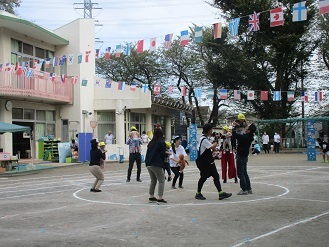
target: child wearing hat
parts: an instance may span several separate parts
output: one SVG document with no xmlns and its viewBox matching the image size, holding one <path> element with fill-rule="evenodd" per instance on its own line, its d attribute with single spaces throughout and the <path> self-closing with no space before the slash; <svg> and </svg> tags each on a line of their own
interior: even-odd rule
<svg viewBox="0 0 329 247">
<path fill-rule="evenodd" d="M 233 122 L 234 130 L 235 130 L 237 134 L 244 134 L 244 130 L 247 126 L 247 124 L 245 116 L 243 113 L 239 113 L 236 120 Z"/>
<path fill-rule="evenodd" d="M 101 142 L 99 143 L 100 149 L 101 150 L 103 154 L 107 152 L 107 150 L 105 150 L 106 145 L 105 142 Z M 101 165 L 100 166 L 102 170 L 105 170 L 105 160 L 103 159 L 101 159 L 100 162 Z"/>
<path fill-rule="evenodd" d="M 232 133 L 231 135 L 230 128 L 228 126 L 224 126 L 223 128 L 223 132 L 222 136 L 223 140 L 223 152 L 225 155 L 226 151 L 226 147 L 227 145 L 230 151 L 231 154 L 233 152 L 232 148 L 231 139 Z"/>
<path fill-rule="evenodd" d="M 141 150 L 141 147 L 139 142 L 140 140 L 140 133 L 138 132 L 136 127 L 134 126 L 132 126 L 131 129 L 130 135 L 129 135 L 132 139 L 132 144 L 133 144 L 135 148 L 134 147 L 134 152 L 138 151 L 140 154 Z"/>
</svg>

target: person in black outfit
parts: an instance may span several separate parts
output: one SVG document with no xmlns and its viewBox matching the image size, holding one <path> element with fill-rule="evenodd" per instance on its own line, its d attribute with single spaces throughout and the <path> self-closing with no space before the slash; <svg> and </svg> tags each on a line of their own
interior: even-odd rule
<svg viewBox="0 0 329 247">
<path fill-rule="evenodd" d="M 91 141 L 90 160 L 89 168 L 90 172 L 94 175 L 96 179 L 91 189 L 90 188 L 90 192 L 101 192 L 100 187 L 102 184 L 104 180 L 104 175 L 101 169 L 101 159 L 105 160 L 105 152 L 103 153 L 98 147 L 98 142 L 96 139 L 92 139 Z"/>
<path fill-rule="evenodd" d="M 141 170 L 141 161 L 142 161 L 141 157 L 140 148 L 136 146 L 133 139 L 135 139 L 132 137 L 130 135 L 126 142 L 127 145 L 129 145 L 129 165 L 127 173 L 127 178 L 126 182 L 130 182 L 132 170 L 133 168 L 134 162 L 136 162 L 137 168 L 137 176 L 136 181 L 138 182 L 142 182 L 141 178 L 140 180 Z M 142 145 L 142 140 L 143 139 L 139 138 L 139 146 Z M 136 129 L 134 126 L 131 129 L 131 130 Z"/>
<path fill-rule="evenodd" d="M 252 194 L 251 184 L 250 183 L 250 179 L 247 170 L 247 166 L 249 151 L 251 143 L 253 140 L 253 135 L 256 131 L 256 127 L 253 123 L 246 128 L 246 133 L 242 135 L 241 134 L 237 134 L 236 131 L 233 131 L 233 135 L 237 140 L 238 142 L 236 159 L 237 169 L 238 179 L 239 177 L 241 190 L 238 194 L 239 195 L 243 195 Z"/>
</svg>

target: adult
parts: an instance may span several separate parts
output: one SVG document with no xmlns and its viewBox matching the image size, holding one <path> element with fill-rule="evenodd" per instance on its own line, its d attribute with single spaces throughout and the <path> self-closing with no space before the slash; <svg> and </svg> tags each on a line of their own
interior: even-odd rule
<svg viewBox="0 0 329 247">
<path fill-rule="evenodd" d="M 171 170 L 174 174 L 175 175 L 172 181 L 172 189 L 176 189 L 176 182 L 179 177 L 179 188 L 182 188 L 183 190 L 183 185 L 184 173 L 182 170 L 180 173 L 179 157 L 179 155 L 183 154 L 185 159 L 187 158 L 187 155 L 183 146 L 181 145 L 182 141 L 181 137 L 179 136 L 175 136 L 173 139 L 173 140 L 170 151 L 171 155 L 169 157 L 170 162 L 170 166 Z"/>
<path fill-rule="evenodd" d="M 233 135 L 234 136 L 235 136 L 238 141 L 239 144 L 237 148 L 236 162 L 237 166 L 237 171 L 238 177 L 240 181 L 240 185 L 241 191 L 237 193 L 239 195 L 243 195 L 252 194 L 252 190 L 249 176 L 247 170 L 248 157 L 251 143 L 253 140 L 253 134 L 256 130 L 256 127 L 253 123 L 246 128 L 245 133 L 246 134 L 240 135 L 242 134 L 237 134 L 234 130 Z"/>
<path fill-rule="evenodd" d="M 105 160 L 105 153 L 104 153 L 99 149 L 98 148 L 98 142 L 96 139 L 92 139 L 91 141 L 90 160 L 89 169 L 90 171 L 95 177 L 96 178 L 94 183 L 91 189 L 90 188 L 90 192 L 101 192 L 100 187 L 102 184 L 104 180 L 104 175 L 101 169 L 101 159 Z"/>
<path fill-rule="evenodd" d="M 111 131 L 107 131 L 109 132 L 104 136 L 104 142 L 107 144 L 112 144 L 114 139 L 114 137 Z"/>
<path fill-rule="evenodd" d="M 266 132 L 264 132 L 262 138 L 263 149 L 266 155 L 267 152 L 268 154 L 269 152 L 269 137 Z"/>
<path fill-rule="evenodd" d="M 198 187 L 197 192 L 194 199 L 202 200 L 206 200 L 206 199 L 201 192 L 203 185 L 209 177 L 213 177 L 213 180 L 219 194 L 219 200 L 221 200 L 229 197 L 233 194 L 224 192 L 223 193 L 220 182 L 220 177 L 217 170 L 212 153 L 216 148 L 217 144 L 216 142 L 212 143 L 208 139 L 211 135 L 213 131 L 213 128 L 211 124 L 205 124 L 203 127 L 203 134 L 200 139 L 198 145 L 198 157 L 196 161 L 198 169 L 200 170 L 200 178 L 198 182 Z"/>
<path fill-rule="evenodd" d="M 149 138 L 147 134 L 146 135 L 146 131 L 143 131 L 141 136 L 142 140 L 143 143 L 146 144 L 149 142 Z"/>
<path fill-rule="evenodd" d="M 319 145 L 320 150 L 322 154 L 323 160 L 323 162 L 329 162 L 329 147 L 328 142 L 325 141 L 320 138 L 318 138 L 316 139 Z"/>
<path fill-rule="evenodd" d="M 136 162 L 137 168 L 137 176 L 136 181 L 138 182 L 142 182 L 141 178 L 140 180 L 141 170 L 141 157 L 140 148 L 136 147 L 135 143 L 134 142 L 134 138 L 131 136 L 129 136 L 126 142 L 127 145 L 129 145 L 129 165 L 127 173 L 127 178 L 126 182 L 130 182 L 132 170 L 133 168 L 134 162 Z M 139 145 L 142 145 L 142 140 L 143 139 L 139 138 Z"/>
<path fill-rule="evenodd" d="M 228 143 L 223 141 L 222 143 L 221 150 L 222 150 L 221 157 L 221 163 L 222 175 L 223 183 L 227 183 L 227 177 L 230 179 L 234 178 L 235 179 L 235 183 L 238 183 L 237 176 L 236 168 L 235 163 L 234 152 L 233 154 L 232 150 L 228 144 Z M 231 145 L 234 150 L 236 149 L 236 144 L 235 139 L 232 138 L 231 141 Z M 222 139 L 226 138 L 223 134 L 222 137 Z"/>
<path fill-rule="evenodd" d="M 154 131 L 152 140 L 148 143 L 145 161 L 145 163 L 151 179 L 149 190 L 149 203 L 156 202 L 159 204 L 168 202 L 163 199 L 164 186 L 165 184 L 164 167 L 164 161 L 166 154 L 166 145 L 163 137 L 163 133 L 161 129 L 157 128 Z M 157 182 L 159 182 L 158 189 L 158 199 L 154 195 L 155 189 Z"/>
<path fill-rule="evenodd" d="M 273 140 L 274 149 L 275 153 L 279 153 L 280 143 L 280 139 L 281 139 L 279 134 L 276 132 L 275 132 Z"/>
</svg>

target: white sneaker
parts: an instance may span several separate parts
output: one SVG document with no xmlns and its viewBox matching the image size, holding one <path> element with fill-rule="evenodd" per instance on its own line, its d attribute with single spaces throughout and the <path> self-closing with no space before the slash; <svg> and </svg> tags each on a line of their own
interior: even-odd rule
<svg viewBox="0 0 329 247">
<path fill-rule="evenodd" d="M 248 191 L 244 191 L 242 189 L 241 191 L 236 194 L 238 195 L 248 195 Z"/>
</svg>

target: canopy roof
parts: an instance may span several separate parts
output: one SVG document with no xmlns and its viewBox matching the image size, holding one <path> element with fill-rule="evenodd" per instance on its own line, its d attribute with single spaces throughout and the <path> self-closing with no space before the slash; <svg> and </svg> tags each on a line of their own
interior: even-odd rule
<svg viewBox="0 0 329 247">
<path fill-rule="evenodd" d="M 0 134 L 2 134 L 7 132 L 11 133 L 18 132 L 30 132 L 30 127 L 26 126 L 22 126 L 14 124 L 7 123 L 3 122 L 0 122 Z"/>
</svg>

